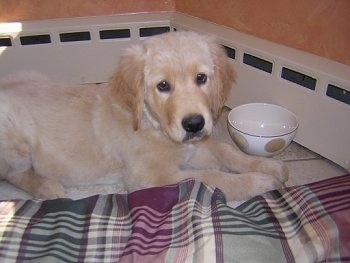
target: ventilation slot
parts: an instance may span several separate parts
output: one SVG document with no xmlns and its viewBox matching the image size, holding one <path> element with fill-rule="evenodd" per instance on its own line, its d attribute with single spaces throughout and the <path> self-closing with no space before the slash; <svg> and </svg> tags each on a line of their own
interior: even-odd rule
<svg viewBox="0 0 350 263">
<path fill-rule="evenodd" d="M 232 59 L 235 59 L 235 49 L 232 48 L 224 45 L 223 46 L 226 51 L 227 56 Z"/>
<path fill-rule="evenodd" d="M 47 44 L 51 43 L 51 38 L 49 34 L 42 34 L 44 35 L 39 35 L 25 36 L 21 36 L 20 39 L 21 45 L 34 45 Z"/>
<path fill-rule="evenodd" d="M 140 28 L 139 33 L 140 37 L 147 37 L 164 33 L 169 32 L 170 32 L 170 27 L 168 26 L 164 26 L 166 27 L 154 27 L 144 28 Z"/>
<path fill-rule="evenodd" d="M 317 81 L 316 79 L 302 73 L 283 67 L 282 70 L 281 76 L 282 78 L 299 85 L 312 90 L 315 90 Z"/>
<path fill-rule="evenodd" d="M 60 33 L 60 41 L 63 42 L 72 42 L 83 41 L 87 41 L 91 40 L 91 37 L 90 32 L 86 31 L 82 31 L 84 32 L 78 32 L 64 33 Z"/>
<path fill-rule="evenodd" d="M 12 46 L 12 43 L 10 38 L 8 37 L 4 38 L 0 38 L 0 47 L 7 47 Z"/>
<path fill-rule="evenodd" d="M 244 52 L 243 59 L 243 63 L 268 73 L 272 73 L 273 63 L 255 56 L 245 53 Z"/>
<path fill-rule="evenodd" d="M 115 29 L 111 30 L 102 30 L 99 32 L 100 36 L 100 39 L 104 40 L 111 39 L 117 39 L 130 38 L 131 34 L 130 33 L 130 29 Z"/>
<path fill-rule="evenodd" d="M 346 90 L 339 87 L 335 86 L 331 84 L 328 84 L 327 90 L 326 94 L 327 96 L 350 105 L 350 92 Z"/>
</svg>

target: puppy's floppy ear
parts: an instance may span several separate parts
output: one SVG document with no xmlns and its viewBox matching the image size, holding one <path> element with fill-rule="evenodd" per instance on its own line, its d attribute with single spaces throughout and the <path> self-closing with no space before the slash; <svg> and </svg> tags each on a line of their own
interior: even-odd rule
<svg viewBox="0 0 350 263">
<path fill-rule="evenodd" d="M 112 77 L 110 81 L 113 96 L 120 104 L 124 108 L 132 113 L 133 119 L 133 130 L 138 130 L 142 116 L 144 95 L 144 61 L 145 51 L 142 45 L 136 45 L 126 50 L 128 51 L 121 57 L 117 69 L 115 73 Z"/>
<path fill-rule="evenodd" d="M 224 47 L 218 44 L 214 40 L 210 45 L 210 50 L 213 58 L 214 64 L 214 93 L 212 97 L 213 99 L 212 104 L 212 108 L 214 119 L 217 119 L 220 115 L 226 99 L 235 81 L 236 75 L 232 65 L 230 63 L 225 50 L 224 51 Z"/>
</svg>

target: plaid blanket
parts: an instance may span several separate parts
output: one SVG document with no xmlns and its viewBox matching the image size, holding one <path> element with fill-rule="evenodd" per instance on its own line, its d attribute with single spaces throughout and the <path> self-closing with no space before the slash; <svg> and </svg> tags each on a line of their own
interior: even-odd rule
<svg viewBox="0 0 350 263">
<path fill-rule="evenodd" d="M 193 180 L 187 180 L 175 185 L 143 190 L 126 195 L 99 195 L 79 200 L 60 199 L 47 201 L 20 200 L 4 201 L 0 202 L 0 254 L 1 262 L 161 262 L 314 262 L 350 262 L 350 176 L 346 175 L 307 185 L 294 187 L 268 193 L 254 198 L 233 209 L 226 204 L 224 196 L 219 190 Z"/>
</svg>

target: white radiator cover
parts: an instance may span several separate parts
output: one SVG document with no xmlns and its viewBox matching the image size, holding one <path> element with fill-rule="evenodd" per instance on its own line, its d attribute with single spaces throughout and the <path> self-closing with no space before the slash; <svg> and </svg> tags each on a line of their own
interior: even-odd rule
<svg viewBox="0 0 350 263">
<path fill-rule="evenodd" d="M 0 23 L 0 40 L 5 40 L 0 48 L 0 77 L 4 76 L 19 70 L 38 70 L 57 80 L 69 81 L 77 83 L 93 83 L 106 82 L 115 69 L 119 57 L 125 48 L 140 42 L 143 38 L 139 36 L 139 28 L 168 26 L 172 30 L 193 30 L 215 35 L 226 46 L 235 50 L 235 59 L 230 59 L 237 70 L 237 80 L 236 85 L 227 101 L 227 106 L 234 107 L 240 104 L 251 102 L 266 102 L 280 105 L 294 112 L 297 116 L 300 124 L 295 141 L 350 170 L 350 104 L 327 96 L 327 88 L 329 84 L 341 88 L 341 93 L 348 98 L 350 90 L 350 67 L 346 65 L 245 34 L 229 28 L 177 12 L 131 14 L 95 17 L 33 21 L 18 23 Z M 315 90 L 309 89 L 280 77 L 283 67 L 304 74 L 302 79 L 310 77 L 316 81 Z M 110 29 L 130 29 L 130 37 L 118 39 L 100 40 L 99 31 Z M 242 62 L 245 53 L 268 62 L 271 67 L 271 74 Z M 60 42 L 60 33 L 69 33 L 72 32 L 89 32 L 91 39 L 86 41 L 77 41 L 64 43 Z M 20 36 L 49 35 L 51 43 L 31 45 L 21 45 Z M 5 43 L 11 40 L 11 46 Z"/>
</svg>

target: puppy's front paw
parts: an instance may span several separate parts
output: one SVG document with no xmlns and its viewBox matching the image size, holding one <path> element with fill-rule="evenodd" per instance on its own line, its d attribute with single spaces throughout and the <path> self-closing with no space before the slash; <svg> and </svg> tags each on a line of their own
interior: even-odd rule
<svg viewBox="0 0 350 263">
<path fill-rule="evenodd" d="M 56 181 L 46 179 L 48 180 L 44 180 L 40 187 L 37 190 L 34 194 L 35 197 L 39 199 L 45 200 L 50 199 L 60 198 L 65 197 L 65 190 L 63 186 L 63 185 Z"/>
<path fill-rule="evenodd" d="M 288 169 L 284 162 L 282 161 L 277 160 L 273 159 L 264 159 L 259 163 L 257 171 L 274 176 L 277 179 L 282 183 L 284 183 L 288 181 L 289 173 Z"/>
<path fill-rule="evenodd" d="M 256 174 L 254 177 L 253 183 L 249 193 L 251 197 L 265 193 L 272 190 L 281 189 L 285 186 L 278 179 L 273 176 L 266 174 Z"/>
</svg>

